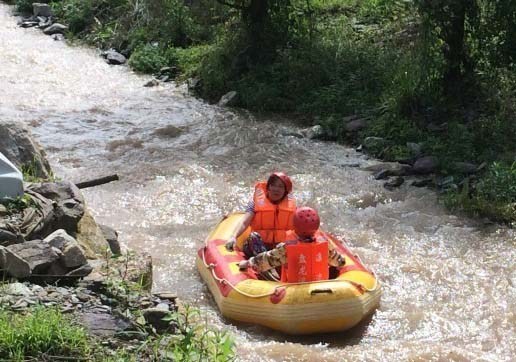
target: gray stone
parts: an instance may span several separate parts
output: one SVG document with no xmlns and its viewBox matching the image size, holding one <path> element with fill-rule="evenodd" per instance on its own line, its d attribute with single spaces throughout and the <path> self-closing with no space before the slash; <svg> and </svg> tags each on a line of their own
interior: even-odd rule
<svg viewBox="0 0 516 362">
<path fill-rule="evenodd" d="M 64 34 L 68 27 L 64 25 L 58 23 L 54 23 L 43 30 L 43 33 L 47 35 L 62 34 Z"/>
<path fill-rule="evenodd" d="M 118 240 L 118 233 L 112 228 L 108 226 L 104 225 L 99 225 L 100 228 L 103 234 L 109 245 L 111 252 L 115 255 L 120 255 L 121 253 L 121 249 L 120 244 Z"/>
<path fill-rule="evenodd" d="M 237 98 L 238 95 L 236 91 L 230 91 L 221 97 L 218 103 L 219 106 L 224 107 L 230 107 L 236 104 Z"/>
<path fill-rule="evenodd" d="M 43 273 L 58 257 L 57 255 L 48 244 L 44 243 L 40 240 L 32 240 L 21 244 L 10 245 L 3 250 L 5 258 L 3 268 L 11 275 L 17 278 L 25 278 L 33 274 Z"/>
<path fill-rule="evenodd" d="M 56 202 L 55 217 L 53 229 L 65 229 L 67 233 L 72 234 L 77 231 L 77 225 L 83 216 L 84 214 L 84 199 L 79 189 L 71 181 L 61 181 L 63 182 L 51 183 L 37 183 L 30 185 L 27 189 L 41 195 L 46 198 Z"/>
<path fill-rule="evenodd" d="M 200 87 L 201 83 L 201 79 L 196 77 L 194 78 L 189 78 L 187 81 L 187 86 L 189 91 L 193 91 Z"/>
<path fill-rule="evenodd" d="M 46 237 L 43 241 L 56 248 L 60 250 L 61 251 L 63 251 L 66 245 L 69 244 L 76 244 L 77 242 L 74 238 L 67 233 L 64 229 L 58 229 L 51 234 Z"/>
<path fill-rule="evenodd" d="M 64 247 L 63 251 L 63 255 L 61 256 L 60 261 L 68 268 L 74 268 L 86 264 L 86 258 L 80 246 L 76 243 L 74 244 L 70 243 Z"/>
<path fill-rule="evenodd" d="M 144 87 L 154 87 L 159 85 L 161 83 L 158 80 L 154 79 L 153 79 L 149 81 L 144 84 Z"/>
<path fill-rule="evenodd" d="M 400 186 L 404 183 L 404 178 L 400 176 L 397 176 L 385 183 L 384 186 L 386 189 L 391 190 Z"/>
<path fill-rule="evenodd" d="M 2 229 L 0 229 L 0 244 L 6 245 L 13 244 L 19 242 L 19 239 L 17 235 L 9 231 Z"/>
<path fill-rule="evenodd" d="M 144 317 L 146 322 L 151 325 L 159 332 L 163 332 L 169 330 L 171 327 L 169 321 L 165 321 L 162 319 L 169 314 L 170 311 L 159 308 L 151 308 L 145 309 L 142 313 L 143 317 Z"/>
<path fill-rule="evenodd" d="M 34 16 L 51 17 L 52 15 L 52 11 L 50 5 L 43 3 L 34 3 L 32 4 L 33 8 L 33 14 Z"/>
<path fill-rule="evenodd" d="M 414 163 L 413 169 L 414 173 L 421 174 L 426 174 L 433 173 L 436 171 L 438 163 L 436 158 L 432 156 L 427 156 L 419 159 Z"/>
<path fill-rule="evenodd" d="M 0 152 L 11 161 L 14 165 L 20 169 L 24 166 L 29 166 L 33 174 L 38 177 L 47 178 L 52 174 L 51 169 L 44 152 L 40 145 L 34 140 L 32 134 L 26 125 L 20 122 L 14 121 L 8 121 L 0 120 Z"/>
<path fill-rule="evenodd" d="M 84 277 L 88 275 L 92 272 L 93 268 L 88 264 L 85 264 L 79 267 L 80 268 L 75 269 L 65 275 L 67 276 Z"/>
<path fill-rule="evenodd" d="M 0 217 L 6 216 L 8 214 L 8 210 L 7 209 L 4 205 L 0 204 Z"/>
<path fill-rule="evenodd" d="M 85 312 L 80 314 L 79 315 L 80 320 L 85 327 L 94 335 L 102 337 L 106 337 L 113 336 L 118 332 L 123 331 L 129 327 L 130 323 L 125 320 L 106 313 Z"/>
<path fill-rule="evenodd" d="M 113 49 L 109 49 L 101 54 L 105 58 L 107 63 L 113 65 L 120 65 L 126 63 L 127 60 L 125 56 Z"/>
<path fill-rule="evenodd" d="M 33 294 L 30 288 L 28 287 L 23 283 L 16 282 L 14 283 L 10 283 L 5 285 L 1 287 L 0 291 L 5 294 L 23 296 L 29 296 Z"/>
<path fill-rule="evenodd" d="M 173 125 L 169 125 L 162 128 L 157 128 L 152 134 L 160 137 L 167 138 L 174 138 L 179 136 L 183 133 L 184 129 Z"/>
<path fill-rule="evenodd" d="M 70 270 L 63 265 L 63 264 L 58 261 L 57 261 L 53 263 L 52 263 L 50 267 L 48 268 L 47 273 L 48 275 L 53 277 L 66 275 L 69 271 Z"/>
<path fill-rule="evenodd" d="M 309 128 L 302 131 L 308 139 L 320 139 L 324 137 L 325 135 L 325 133 L 323 127 L 320 125 L 313 125 L 315 126 Z"/>
</svg>

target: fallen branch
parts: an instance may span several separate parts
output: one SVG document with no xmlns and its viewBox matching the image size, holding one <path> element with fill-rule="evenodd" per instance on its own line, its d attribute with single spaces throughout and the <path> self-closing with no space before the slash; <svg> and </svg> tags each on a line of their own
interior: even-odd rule
<svg viewBox="0 0 516 362">
<path fill-rule="evenodd" d="M 119 180 L 119 178 L 117 174 L 113 174 L 115 175 L 112 175 L 84 182 L 76 183 L 76 186 L 80 189 L 89 188 L 87 187 L 92 187 L 108 183 L 114 181 Z"/>
</svg>

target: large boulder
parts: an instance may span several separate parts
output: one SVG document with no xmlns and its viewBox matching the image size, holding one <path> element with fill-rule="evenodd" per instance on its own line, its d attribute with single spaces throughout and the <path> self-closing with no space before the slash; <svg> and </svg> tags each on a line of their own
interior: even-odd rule
<svg viewBox="0 0 516 362">
<path fill-rule="evenodd" d="M 0 152 L 4 154 L 12 163 L 20 169 L 30 169 L 31 173 L 36 177 L 49 178 L 52 173 L 44 151 L 34 139 L 29 129 L 23 123 L 14 121 L 6 121 L 0 120 Z"/>
<path fill-rule="evenodd" d="M 13 277 L 20 278 L 26 278 L 35 273 L 37 274 L 44 273 L 51 264 L 59 258 L 59 256 L 51 246 L 39 240 L 32 240 L 24 243 L 11 245 L 7 247 L 0 247 L 0 258 L 1 268 Z"/>
<path fill-rule="evenodd" d="M 55 202 L 55 221 L 54 219 L 53 229 L 63 229 L 70 234 L 75 234 L 78 229 L 78 224 L 85 212 L 84 199 L 81 192 L 74 184 L 69 181 L 61 181 L 63 182 L 51 183 L 37 183 L 30 185 L 27 189 Z"/>
</svg>

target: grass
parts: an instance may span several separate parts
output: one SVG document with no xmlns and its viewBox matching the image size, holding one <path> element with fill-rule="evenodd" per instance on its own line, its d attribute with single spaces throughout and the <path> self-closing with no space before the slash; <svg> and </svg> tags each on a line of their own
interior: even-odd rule
<svg viewBox="0 0 516 362">
<path fill-rule="evenodd" d="M 69 318 L 63 315 L 56 309 L 49 309 L 37 307 L 24 314 L 17 314 L 0 309 L 0 358 L 12 361 L 24 361 L 30 357 L 37 358 L 48 358 L 71 357 L 78 359 L 87 359 L 92 357 L 92 347 L 89 338 L 83 328 L 78 326 Z"/>
</svg>

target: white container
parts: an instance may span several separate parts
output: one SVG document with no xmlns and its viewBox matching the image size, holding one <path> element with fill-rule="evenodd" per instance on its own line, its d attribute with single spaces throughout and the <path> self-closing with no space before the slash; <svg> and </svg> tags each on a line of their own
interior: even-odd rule
<svg viewBox="0 0 516 362">
<path fill-rule="evenodd" d="M 0 152 L 0 200 L 6 198 L 14 198 L 20 196 L 24 194 L 23 185 L 23 176 L 21 172 Z"/>
</svg>

